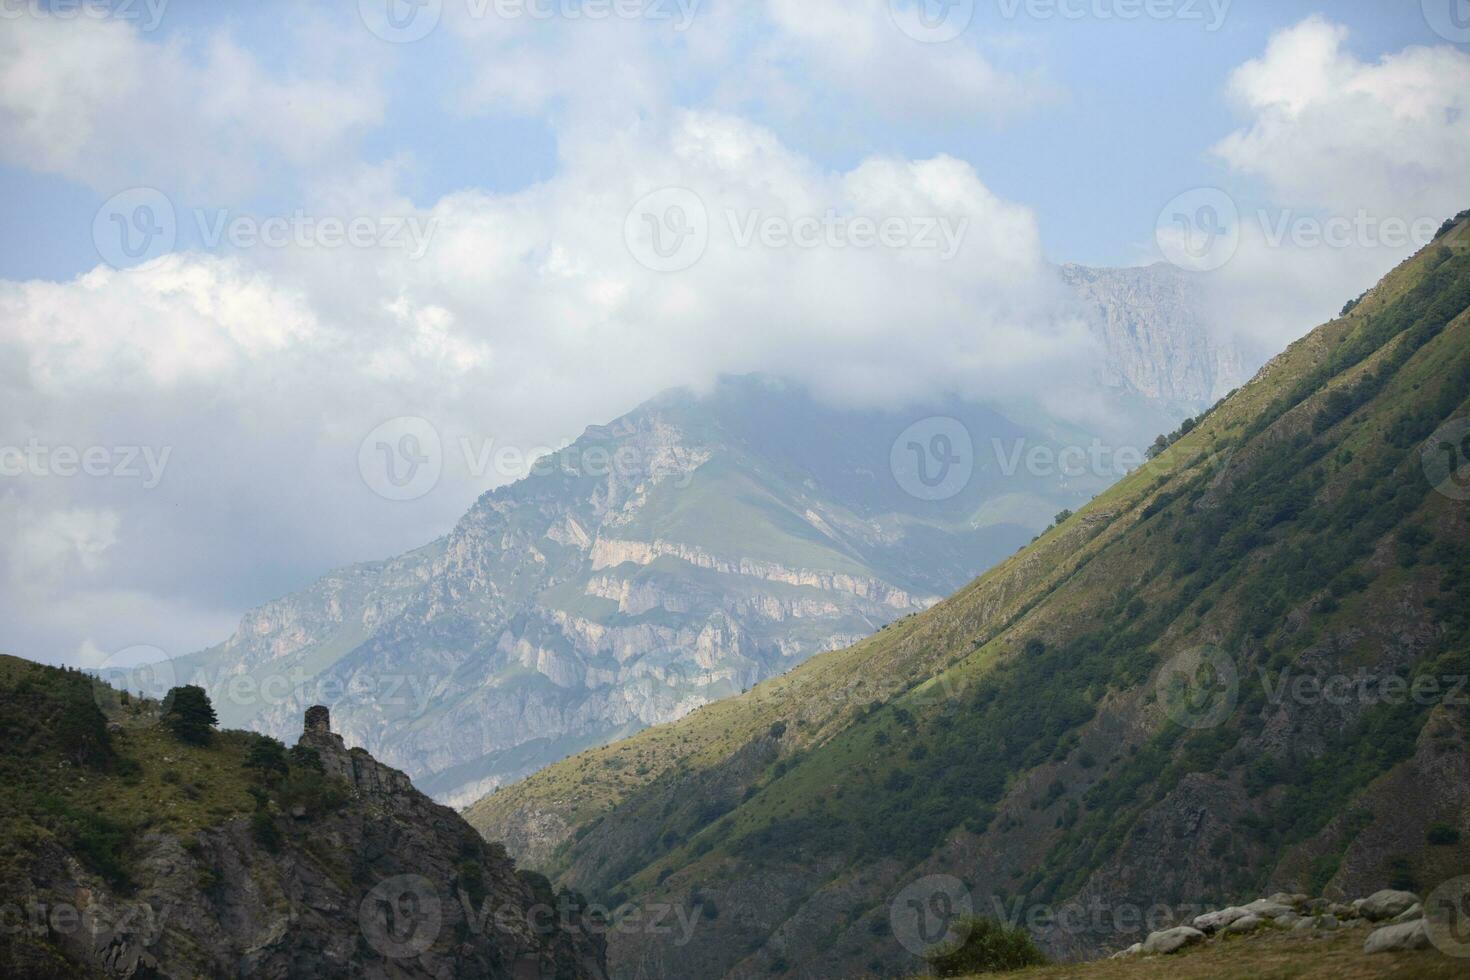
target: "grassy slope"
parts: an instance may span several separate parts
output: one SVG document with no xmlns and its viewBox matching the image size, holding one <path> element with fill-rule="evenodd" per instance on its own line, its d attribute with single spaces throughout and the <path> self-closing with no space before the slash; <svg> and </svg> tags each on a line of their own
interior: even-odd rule
<svg viewBox="0 0 1470 980">
<path fill-rule="evenodd" d="M 1296 934 L 1272 931 L 1197 947 L 1170 956 L 1059 965 L 983 975 L 988 980 L 1183 980 L 1363 980 L 1367 978 L 1392 978 L 1396 980 L 1449 980 L 1466 976 L 1467 963 L 1431 950 L 1389 954 L 1364 955 L 1361 948 L 1366 929 L 1342 929 L 1323 938 L 1307 938 Z"/>
<path fill-rule="evenodd" d="M 1419 470 L 1417 447 L 1440 420 L 1464 410 L 1470 375 L 1470 256 L 1433 247 L 1389 275 L 1349 313 L 1298 341 L 1156 461 L 1125 478 L 1070 520 L 934 609 L 667 727 L 570 759 L 471 807 L 470 822 L 578 887 L 613 896 L 650 897 L 691 882 L 739 882 L 763 868 L 795 873 L 826 861 L 839 876 L 895 858 L 912 865 L 960 829 L 991 841 L 993 810 L 1035 779 L 1067 774 L 1056 799 L 1034 800 L 1024 855 L 1005 888 L 1043 902 L 1072 895 L 1131 836 L 1145 812 L 1191 772 L 1214 773 L 1256 788 L 1267 815 L 1216 862 L 1229 875 L 1210 887 L 1222 894 L 1248 892 L 1285 852 L 1310 838 L 1406 757 L 1428 713 L 1375 711 L 1335 737 L 1322 763 L 1300 758 L 1265 770 L 1231 747 L 1259 733 L 1260 704 L 1248 695 L 1237 716 L 1216 732 L 1188 733 L 1162 722 L 1140 687 L 1169 653 L 1203 643 L 1221 644 L 1242 658 L 1241 672 L 1280 671 L 1319 639 L 1377 624 L 1405 596 L 1432 595 L 1468 568 L 1463 509 L 1429 490 Z M 1079 740 L 1100 716 L 1155 730 L 1121 755 L 1078 766 Z M 1424 653 L 1448 670 L 1464 650 L 1443 642 Z M 1443 605 L 1432 616 L 1457 643 L 1467 631 Z M 1333 854 L 1321 854 L 1312 873 L 1324 884 L 1336 871 Z M 1369 643 L 1343 652 L 1344 669 L 1371 657 Z M 1434 545 L 1422 555 L 1406 544 L 1417 529 Z M 741 947 L 759 937 L 743 934 L 727 941 Z"/>
<path fill-rule="evenodd" d="M 1131 521 L 1119 519 L 1135 513 L 1169 480 L 1183 478 L 1221 461 L 1231 439 L 1301 378 L 1324 361 L 1326 354 L 1376 311 L 1384 310 L 1420 279 L 1420 266 L 1408 262 L 1388 276 L 1345 318 L 1332 322 L 1292 345 L 1159 459 L 1131 473 L 1028 548 L 1000 564 L 926 614 L 900 621 L 854 647 L 815 657 L 787 675 L 763 683 L 742 697 L 706 706 L 680 722 L 647 730 L 630 740 L 577 755 L 471 807 L 467 815 L 482 830 L 504 826 L 520 808 L 552 806 L 574 826 L 615 805 L 667 771 L 713 765 L 780 719 L 796 723 L 795 742 L 805 747 L 825 741 L 867 703 L 906 689 L 924 677 L 960 684 L 985 671 L 1002 646 L 999 633 L 1022 612 L 1057 589 L 1075 569 L 1103 551 L 1130 529 Z M 1086 604 L 1093 596 L 1057 596 L 1056 613 Z M 647 761 L 646 773 L 633 777 L 628 760 Z"/>
</svg>

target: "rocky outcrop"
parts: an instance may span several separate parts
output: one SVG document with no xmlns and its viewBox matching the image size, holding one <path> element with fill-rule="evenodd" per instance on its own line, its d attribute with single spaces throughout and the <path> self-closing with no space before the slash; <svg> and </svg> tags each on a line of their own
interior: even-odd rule
<svg viewBox="0 0 1470 980">
<path fill-rule="evenodd" d="M 299 743 L 315 752 L 322 765 L 321 785 L 335 789 L 337 803 L 319 808 L 296 807 L 292 812 L 261 811 L 253 819 L 231 818 L 193 834 L 148 833 L 139 841 L 134 888 L 125 893 L 96 878 L 54 840 L 42 843 L 26 879 L 32 895 L 11 897 L 27 907 L 62 910 L 46 937 L 82 976 L 89 968 L 116 977 L 435 978 L 503 977 L 533 980 L 604 980 L 605 947 L 599 922 L 584 916 L 573 899 L 552 894 L 541 878 L 518 873 L 499 845 L 486 844 L 457 814 L 417 792 L 404 774 L 380 763 L 330 730 L 326 708 L 314 709 Z"/>
</svg>

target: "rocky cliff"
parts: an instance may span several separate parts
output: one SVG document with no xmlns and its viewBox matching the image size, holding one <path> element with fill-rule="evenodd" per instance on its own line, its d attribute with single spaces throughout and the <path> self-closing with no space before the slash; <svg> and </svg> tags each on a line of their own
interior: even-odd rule
<svg viewBox="0 0 1470 980">
<path fill-rule="evenodd" d="M 0 805 L 6 839 L 0 851 L 5 928 L 0 931 L 0 974 L 19 977 L 436 977 L 595 980 L 604 976 L 604 943 L 599 922 L 583 914 L 575 896 L 554 894 L 542 877 L 517 871 L 500 846 L 484 842 L 456 813 L 416 791 L 405 774 L 382 764 L 331 731 L 327 708 L 315 708 L 295 750 L 243 732 L 216 732 L 203 743 L 178 738 L 161 721 L 157 703 L 124 700 L 80 675 L 0 657 L 0 724 L 7 738 L 0 760 L 6 786 Z"/>
<path fill-rule="evenodd" d="M 1073 291 L 1104 355 L 1097 374 L 1105 385 L 1126 390 L 1175 409 L 1181 416 L 1194 414 L 1245 381 L 1257 364 L 1230 339 L 1213 330 L 1199 290 L 1187 273 L 1163 262 L 1144 267 L 1093 268 L 1070 264 L 1060 267 L 1061 280 Z"/>
</svg>

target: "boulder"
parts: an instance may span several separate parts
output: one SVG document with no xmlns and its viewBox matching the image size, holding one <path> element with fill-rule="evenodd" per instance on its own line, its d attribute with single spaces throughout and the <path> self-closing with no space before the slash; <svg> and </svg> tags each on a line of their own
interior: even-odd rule
<svg viewBox="0 0 1470 980">
<path fill-rule="evenodd" d="M 1424 919 L 1420 919 L 1408 922 L 1383 926 L 1370 933 L 1364 942 L 1363 951 L 1368 954 L 1384 952 L 1424 949 L 1431 945 Z"/>
<path fill-rule="evenodd" d="M 1399 915 L 1420 902 L 1419 897 L 1411 892 L 1392 890 L 1381 890 L 1355 904 L 1364 918 L 1375 922 L 1389 920 Z"/>
<path fill-rule="evenodd" d="M 1143 943 L 1141 953 L 1153 955 L 1173 954 L 1179 950 L 1203 941 L 1206 937 L 1200 930 L 1187 926 L 1181 926 L 1151 933 Z"/>
<path fill-rule="evenodd" d="M 1265 918 L 1274 919 L 1295 911 L 1291 905 L 1276 901 L 1271 898 L 1263 898 L 1250 903 L 1243 907 L 1247 913 Z"/>
<path fill-rule="evenodd" d="M 1140 955 L 1143 950 L 1143 943 L 1139 942 L 1132 945 L 1111 955 L 1110 959 L 1124 959 L 1134 957 Z"/>
<path fill-rule="evenodd" d="M 1312 901 L 1311 897 L 1304 894 L 1279 892 L 1270 896 L 1267 900 L 1275 903 L 1289 906 L 1294 909 L 1305 908 L 1308 903 Z"/>
<path fill-rule="evenodd" d="M 1329 903 L 1326 908 L 1326 913 L 1340 919 L 1349 919 L 1358 917 L 1357 909 L 1351 905 L 1340 903 Z"/>
<path fill-rule="evenodd" d="M 1226 934 L 1243 934 L 1252 932 L 1266 925 L 1268 920 L 1260 916 L 1248 914 L 1231 922 L 1223 931 Z"/>
<path fill-rule="evenodd" d="M 1415 903 L 1403 912 L 1393 918 L 1392 922 L 1396 924 L 1415 920 L 1423 917 L 1423 911 L 1421 903 Z"/>
<path fill-rule="evenodd" d="M 1340 926 L 1337 918 L 1331 915 L 1322 915 L 1302 917 L 1292 924 L 1291 928 L 1296 932 L 1325 931 L 1335 930 Z"/>
<path fill-rule="evenodd" d="M 1206 933 L 1211 934 L 1228 926 L 1233 922 L 1250 914 L 1244 908 L 1236 907 L 1231 907 L 1199 915 L 1193 921 L 1193 927 Z"/>
</svg>

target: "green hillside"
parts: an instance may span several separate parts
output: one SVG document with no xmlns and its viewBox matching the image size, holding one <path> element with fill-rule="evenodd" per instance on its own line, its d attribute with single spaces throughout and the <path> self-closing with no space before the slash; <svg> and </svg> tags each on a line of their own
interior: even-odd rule
<svg viewBox="0 0 1470 980">
<path fill-rule="evenodd" d="M 1360 678 L 1373 691 L 1418 690 L 1470 674 L 1470 533 L 1466 503 L 1431 486 L 1442 425 L 1465 415 L 1470 392 L 1470 259 L 1464 219 L 1334 320 L 1292 345 L 1248 384 L 1173 435 L 1170 447 L 1027 548 L 933 609 L 677 722 L 566 760 L 469 808 L 471 824 L 569 885 L 612 900 L 706 903 L 721 911 L 690 947 L 674 949 L 647 935 L 614 938 L 611 959 L 683 975 L 746 974 L 841 976 L 911 972 L 917 961 L 886 933 L 889 904 L 902 887 L 925 874 L 955 874 L 978 902 L 1211 902 L 1254 897 L 1268 886 L 1335 895 L 1433 883 L 1470 870 L 1470 712 L 1446 697 L 1281 697 L 1294 679 Z M 1055 955 L 1088 955 L 1129 944 L 1138 936 L 1075 929 L 1038 936 Z M 1201 663 L 1227 684 L 1212 703 Z M 1434 825 L 1454 830 L 1429 844 Z"/>
</svg>

